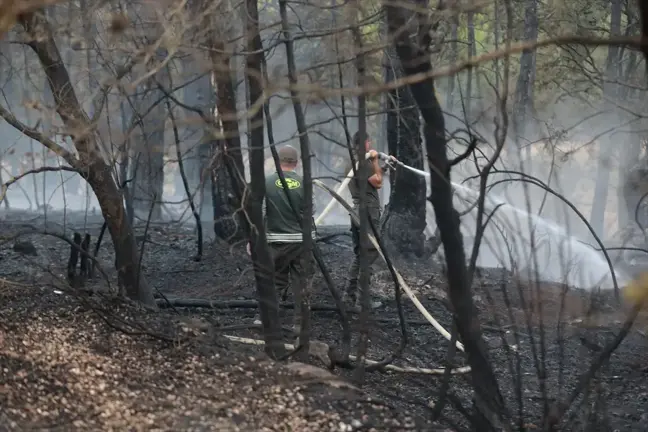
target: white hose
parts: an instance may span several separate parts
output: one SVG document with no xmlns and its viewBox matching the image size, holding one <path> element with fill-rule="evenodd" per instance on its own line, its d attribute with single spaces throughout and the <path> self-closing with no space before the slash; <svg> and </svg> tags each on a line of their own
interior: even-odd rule
<svg viewBox="0 0 648 432">
<path fill-rule="evenodd" d="M 394 271 L 398 282 L 415 306 L 435 329 L 440 332 L 443 337 L 450 341 L 451 339 L 451 334 L 446 330 L 440 324 L 427 310 L 420 302 L 404 280 L 398 271 L 394 267 Z M 338 199 L 343 200 L 339 192 L 344 191 L 342 186 L 346 187 L 348 183 L 345 178 L 346 183 L 342 183 L 336 192 L 338 196 L 334 196 L 323 212 L 318 218 L 320 221 L 326 214 L 326 212 L 333 208 L 333 202 L 337 202 Z M 374 236 L 369 233 L 369 239 L 376 248 L 382 259 L 386 262 L 383 252 Z M 313 183 L 322 189 L 329 193 L 331 193 L 328 187 L 319 180 L 313 180 Z M 457 341 L 456 345 L 459 350 L 463 352 L 464 350 L 463 344 Z M 352 171 L 348 174 L 352 176 Z M 346 178 L 350 180 L 350 176 Z M 350 207 L 348 203 L 345 204 Z"/>
</svg>

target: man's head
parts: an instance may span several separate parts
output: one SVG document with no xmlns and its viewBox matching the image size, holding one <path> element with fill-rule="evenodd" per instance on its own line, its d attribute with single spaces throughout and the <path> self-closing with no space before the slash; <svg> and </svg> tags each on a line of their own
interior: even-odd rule
<svg viewBox="0 0 648 432">
<path fill-rule="evenodd" d="M 299 160 L 299 155 L 297 150 L 293 147 L 289 145 L 283 145 L 278 151 L 279 160 L 281 165 L 282 170 L 287 170 L 291 171 L 296 168 Z"/>
<path fill-rule="evenodd" d="M 371 141 L 367 134 L 364 134 L 361 136 L 360 130 L 354 134 L 353 141 L 356 151 L 358 153 L 360 158 L 363 159 L 366 152 L 368 152 L 371 148 Z"/>
</svg>

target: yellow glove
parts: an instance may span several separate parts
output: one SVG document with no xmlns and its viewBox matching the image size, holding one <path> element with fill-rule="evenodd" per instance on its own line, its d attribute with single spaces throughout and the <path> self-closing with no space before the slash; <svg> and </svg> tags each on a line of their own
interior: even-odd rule
<svg viewBox="0 0 648 432">
<path fill-rule="evenodd" d="M 623 296 L 626 300 L 634 305 L 635 304 L 646 301 L 648 300 L 648 272 L 645 272 L 628 284 L 622 291 Z"/>
</svg>

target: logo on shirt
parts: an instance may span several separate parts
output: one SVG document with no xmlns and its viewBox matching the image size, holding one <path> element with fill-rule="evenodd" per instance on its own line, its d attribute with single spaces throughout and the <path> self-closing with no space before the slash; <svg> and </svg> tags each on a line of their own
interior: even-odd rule
<svg viewBox="0 0 648 432">
<path fill-rule="evenodd" d="M 285 178 L 285 180 L 289 190 L 296 189 L 300 187 L 301 187 L 301 185 L 300 181 L 293 179 L 289 178 Z M 277 179 L 275 182 L 275 186 L 283 189 L 283 185 L 281 179 Z"/>
</svg>

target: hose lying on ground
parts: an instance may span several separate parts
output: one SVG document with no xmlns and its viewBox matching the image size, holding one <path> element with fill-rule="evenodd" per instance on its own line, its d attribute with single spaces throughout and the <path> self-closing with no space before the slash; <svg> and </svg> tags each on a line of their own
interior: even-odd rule
<svg viewBox="0 0 648 432">
<path fill-rule="evenodd" d="M 446 370 L 442 368 L 436 368 L 432 369 L 428 368 L 406 367 L 402 367 L 391 365 L 387 365 L 383 368 L 388 371 L 403 373 L 435 375 L 441 375 L 445 374 Z M 266 343 L 262 340 L 226 335 L 222 335 L 226 338 L 234 342 L 252 345 L 263 345 Z M 471 369 L 468 365 L 463 367 L 454 368 L 450 370 L 450 374 L 458 374 L 469 373 Z M 294 345 L 290 344 L 284 344 L 284 348 L 291 351 L 295 349 Z M 365 359 L 365 363 L 368 365 L 377 364 L 378 362 L 369 359 Z M 349 354 L 349 359 L 352 361 L 357 361 L 357 357 Z"/>
<path fill-rule="evenodd" d="M 450 333 L 434 318 L 420 302 L 404 280 L 398 271 L 394 268 L 398 283 L 403 289 L 415 306 L 435 329 L 440 332 L 443 337 L 450 341 L 451 337 Z M 313 180 L 313 184 L 328 192 L 333 197 L 331 202 L 336 201 L 340 203 L 346 209 L 352 214 L 354 213 L 352 207 L 341 197 L 340 193 L 348 184 L 354 172 L 350 171 L 345 180 L 340 186 L 337 191 L 334 191 L 319 180 Z M 374 236 L 369 234 L 369 239 L 376 248 L 383 260 L 386 260 L 383 252 Z M 330 202 L 325 209 L 316 220 L 321 222 L 326 215 L 326 213 L 332 209 L 333 205 Z M 459 350 L 463 352 L 464 350 L 463 344 L 457 341 L 456 345 Z"/>
</svg>

